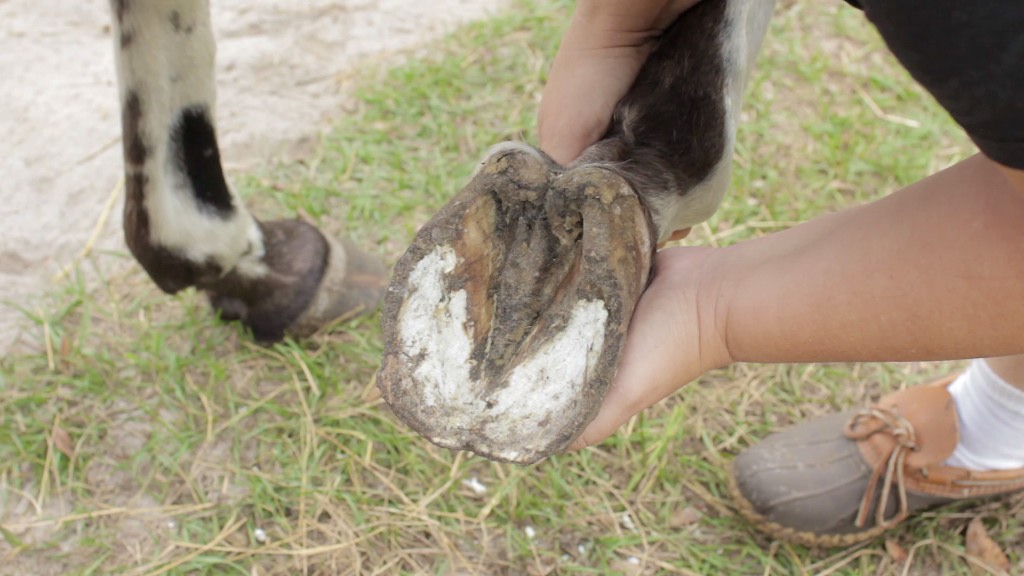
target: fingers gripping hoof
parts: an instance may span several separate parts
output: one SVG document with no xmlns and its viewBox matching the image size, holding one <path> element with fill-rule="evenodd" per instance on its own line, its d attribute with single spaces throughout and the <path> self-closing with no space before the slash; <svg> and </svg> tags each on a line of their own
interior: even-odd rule
<svg viewBox="0 0 1024 576">
<path fill-rule="evenodd" d="M 377 307 L 386 285 L 387 270 L 380 261 L 362 252 L 347 240 L 338 241 L 324 235 L 314 226 L 300 219 L 260 222 L 265 252 L 260 273 L 245 275 L 236 270 L 205 288 L 213 306 L 225 320 L 238 320 L 251 329 L 255 340 L 266 343 L 279 341 L 286 335 L 305 337 L 328 324 L 372 311 Z"/>
<path fill-rule="evenodd" d="M 383 328 L 386 346 L 378 383 L 397 416 L 428 439 L 446 448 L 469 450 L 495 460 L 529 464 L 565 449 L 595 416 L 614 375 L 634 307 L 647 281 L 654 249 L 652 225 L 644 207 L 623 178 L 601 168 L 581 167 L 565 172 L 529 146 L 505 146 L 490 156 L 469 185 L 423 228 L 398 264 L 384 303 Z"/>
</svg>

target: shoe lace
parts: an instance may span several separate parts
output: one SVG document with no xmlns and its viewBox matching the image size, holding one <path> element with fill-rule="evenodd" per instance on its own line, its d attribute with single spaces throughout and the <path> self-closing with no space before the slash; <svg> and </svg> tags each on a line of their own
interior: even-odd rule
<svg viewBox="0 0 1024 576">
<path fill-rule="evenodd" d="M 915 431 L 911 423 L 895 411 L 877 407 L 871 407 L 857 412 L 847 423 L 844 432 L 847 437 L 853 440 L 864 440 L 879 432 L 886 432 L 892 436 L 896 443 L 884 467 L 876 467 L 870 479 L 855 520 L 855 527 L 863 528 L 866 524 L 880 479 L 882 484 L 878 502 L 874 512 L 876 524 L 887 528 L 896 525 L 910 515 L 906 487 L 904 462 L 908 452 L 917 450 Z M 885 516 L 894 480 L 897 489 L 898 505 L 895 515 L 889 518 Z"/>
</svg>

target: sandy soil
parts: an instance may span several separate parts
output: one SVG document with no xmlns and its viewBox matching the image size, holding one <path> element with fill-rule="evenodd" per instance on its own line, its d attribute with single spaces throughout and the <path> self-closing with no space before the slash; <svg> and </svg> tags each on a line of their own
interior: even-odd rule
<svg viewBox="0 0 1024 576">
<path fill-rule="evenodd" d="M 12 349 L 27 323 L 19 307 L 33 310 L 36 297 L 54 285 L 53 277 L 77 256 L 87 242 L 120 178 L 121 164 L 116 84 L 106 0 L 0 0 L 0 135 L 0 269 L 0 355 Z M 218 39 L 219 135 L 229 172 L 283 155 L 342 116 L 350 70 L 370 57 L 381 57 L 383 63 L 399 52 L 424 44 L 465 21 L 495 12 L 505 0 L 212 0 L 213 19 Z M 101 234 L 97 249 L 125 250 L 120 235 L 120 198 Z"/>
</svg>

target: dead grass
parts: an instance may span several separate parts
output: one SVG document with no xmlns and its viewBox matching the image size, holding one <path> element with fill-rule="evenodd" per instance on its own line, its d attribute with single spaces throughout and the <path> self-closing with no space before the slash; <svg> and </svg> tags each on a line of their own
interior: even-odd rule
<svg viewBox="0 0 1024 576">
<path fill-rule="evenodd" d="M 944 374 L 953 367 L 942 364 L 738 366 L 708 375 L 643 415 L 599 447 L 523 469 L 437 449 L 398 425 L 375 396 L 373 377 L 381 346 L 376 316 L 341 325 L 308 341 L 258 348 L 236 327 L 219 324 L 194 292 L 168 299 L 132 268 L 85 285 L 74 274 L 38 316 L 30 344 L 36 352 L 0 360 L 0 574 L 967 574 L 962 535 L 969 519 L 981 515 L 1018 570 L 1024 569 L 1024 498 L 1018 497 L 920 515 L 890 535 L 911 557 L 901 566 L 878 540 L 850 550 L 809 550 L 769 541 L 735 516 L 725 488 L 724 467 L 736 452 L 777 428 Z M 568 7 L 565 2 L 535 2 L 486 23 L 469 26 L 430 51 L 431 55 L 388 71 L 368 70 L 356 109 L 305 162 L 236 176 L 262 214 L 305 212 L 333 232 L 344 231 L 395 261 L 415 231 L 459 186 L 488 145 L 511 136 L 533 140 L 533 110 Z M 875 198 L 970 153 L 972 149 L 942 112 L 908 80 L 860 16 L 839 3 L 783 2 L 777 14 L 751 93 L 737 155 L 734 192 L 719 214 L 693 236 L 692 243 L 727 244 L 780 229 L 820 213 Z M 85 264 L 118 270 L 125 254 L 92 254 Z"/>
</svg>

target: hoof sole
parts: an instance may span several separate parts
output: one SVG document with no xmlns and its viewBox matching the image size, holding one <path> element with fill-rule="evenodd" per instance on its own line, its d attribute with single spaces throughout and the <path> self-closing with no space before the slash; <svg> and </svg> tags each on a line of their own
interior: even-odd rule
<svg viewBox="0 0 1024 576">
<path fill-rule="evenodd" d="M 565 449 L 595 416 L 614 376 L 633 309 L 647 282 L 654 250 L 654 237 L 650 220 L 639 198 L 621 177 L 599 168 L 585 166 L 564 171 L 533 148 L 509 144 L 494 151 L 465 189 L 422 229 L 398 265 L 385 298 L 382 324 L 386 346 L 378 381 L 384 397 L 398 417 L 431 441 L 443 447 L 471 451 L 494 460 L 530 464 Z"/>
</svg>

